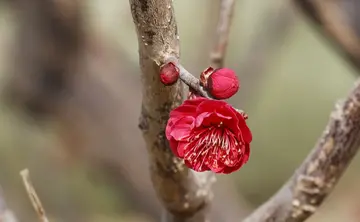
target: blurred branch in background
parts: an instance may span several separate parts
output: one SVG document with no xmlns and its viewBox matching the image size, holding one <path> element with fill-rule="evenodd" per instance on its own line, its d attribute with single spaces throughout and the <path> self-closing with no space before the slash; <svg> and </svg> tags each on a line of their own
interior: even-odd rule
<svg viewBox="0 0 360 222">
<path fill-rule="evenodd" d="M 82 15 L 78 8 L 82 7 L 80 1 L 61 1 L 61 2 L 49 0 L 44 1 L 38 0 L 29 2 L 27 1 L 16 0 L 11 3 L 15 13 L 18 24 L 16 37 L 18 40 L 15 46 L 15 53 L 10 73 L 11 77 L 8 90 L 9 101 L 13 103 L 18 103 L 26 110 L 39 115 L 51 113 L 57 109 L 62 100 L 67 98 L 68 95 L 66 90 L 72 89 L 71 82 L 77 71 L 78 56 L 84 42 L 83 37 Z"/>
<path fill-rule="evenodd" d="M 358 80 L 345 101 L 336 103 L 336 108 L 332 113 L 329 121 L 322 135 L 311 152 L 287 183 L 268 201 L 261 206 L 246 219 L 245 222 L 295 221 L 298 222 L 304 221 L 309 217 L 316 212 L 324 200 L 330 193 L 341 177 L 360 147 L 360 80 Z"/>
<path fill-rule="evenodd" d="M 244 59 L 240 61 L 238 72 L 242 77 L 242 82 L 246 82 L 246 85 L 242 85 L 243 93 L 239 93 L 239 101 L 252 101 L 252 95 L 256 95 L 257 87 L 262 81 L 262 77 L 269 65 L 273 63 L 275 53 L 279 52 L 287 35 L 292 29 L 295 22 L 295 17 L 293 11 L 290 6 L 292 6 L 286 1 L 279 4 L 270 5 L 260 17 L 259 27 L 251 41 L 248 49 L 245 53 Z"/>
<path fill-rule="evenodd" d="M 223 67 L 226 54 L 226 52 L 228 41 L 230 29 L 232 23 L 232 19 L 234 11 L 234 9 L 236 1 L 234 0 L 220 0 L 220 4 L 218 21 L 216 29 L 215 38 L 214 45 L 213 43 L 213 48 L 210 54 L 210 66 L 214 68 L 215 69 L 222 67 Z"/>
<path fill-rule="evenodd" d="M 134 207 L 154 218 L 160 217 L 160 206 L 155 197 L 147 171 L 144 169 L 147 159 L 141 142 L 130 141 L 133 135 L 139 134 L 136 128 L 136 120 L 131 118 L 134 109 L 140 101 L 140 95 L 134 86 L 138 84 L 135 78 L 127 74 L 136 72 L 129 67 L 136 67 L 123 55 L 114 53 L 109 46 L 101 44 L 96 36 L 89 39 L 85 39 L 83 23 L 79 21 L 82 7 L 74 0 L 58 2 L 47 0 L 45 1 L 16 1 L 12 3 L 17 12 L 16 17 L 20 24 L 17 35 L 18 39 L 15 57 L 16 64 L 11 67 L 12 74 L 6 89 L 9 102 L 17 104 L 19 108 L 40 119 L 47 117 L 50 121 L 56 121 L 59 125 L 58 132 L 64 149 L 70 157 L 65 161 L 74 160 L 74 162 L 84 161 L 93 169 L 100 169 L 106 175 L 116 188 L 125 187 L 124 193 L 129 195 L 128 199 L 135 202 Z M 128 94 L 133 94 L 132 103 L 124 105 L 129 99 Z M 57 84 L 67 82 L 57 87 L 51 84 Z M 119 199 L 124 194 L 118 191 Z M 132 163 L 140 163 L 136 167 Z M 48 97 L 54 94 L 59 96 Z"/>
<path fill-rule="evenodd" d="M 346 61 L 352 65 L 356 70 L 360 71 L 360 24 L 359 20 L 360 6 L 360 2 L 355 0 L 334 0 L 330 1 L 318 0 L 313 1 L 307 0 L 294 0 L 295 5 L 316 25 L 317 29 L 326 39 L 330 41 L 337 51 L 344 56 Z"/>
<path fill-rule="evenodd" d="M 213 200 L 211 213 L 214 214 L 213 221 L 218 221 L 229 222 L 234 220 L 234 218 L 243 218 L 251 212 L 251 207 L 247 202 L 242 195 L 240 195 L 234 183 L 234 180 L 228 177 L 217 177 L 217 183 L 213 184 L 213 189 L 215 194 Z M 210 53 L 210 64 L 214 69 L 223 68 L 229 39 L 229 35 L 233 18 L 234 10 L 236 2 L 235 0 L 220 0 L 219 14 L 216 28 L 215 39 L 213 43 L 212 51 Z M 226 217 L 216 217 L 216 215 L 226 215 Z"/>
<path fill-rule="evenodd" d="M 0 221 L 3 222 L 16 222 L 18 221 L 13 212 L 8 207 L 6 203 L 2 188 L 0 186 Z"/>
<path fill-rule="evenodd" d="M 359 14 L 360 8 L 360 2 L 356 0 L 337 0 L 336 2 L 339 7 L 344 11 L 344 15 L 351 26 L 355 31 L 358 37 L 359 35 L 360 37 L 360 21 L 359 23 L 360 16 L 360 12 Z"/>
</svg>

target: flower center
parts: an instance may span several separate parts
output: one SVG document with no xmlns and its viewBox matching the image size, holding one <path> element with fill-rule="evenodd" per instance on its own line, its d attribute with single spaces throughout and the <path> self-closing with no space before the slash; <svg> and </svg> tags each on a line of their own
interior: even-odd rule
<svg viewBox="0 0 360 222">
<path fill-rule="evenodd" d="M 193 135 L 189 139 L 189 143 L 185 149 L 185 154 L 184 158 L 189 162 L 195 164 L 201 170 L 207 170 L 204 168 L 218 169 L 223 168 L 226 166 L 233 166 L 237 164 L 241 159 L 242 155 L 242 143 L 237 141 L 235 135 L 220 122 L 219 124 L 211 126 L 207 128 L 201 128 L 195 131 Z"/>
</svg>

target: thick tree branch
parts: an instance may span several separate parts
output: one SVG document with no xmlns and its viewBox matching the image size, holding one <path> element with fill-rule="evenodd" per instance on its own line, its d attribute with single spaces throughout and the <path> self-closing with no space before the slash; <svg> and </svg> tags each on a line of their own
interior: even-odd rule
<svg viewBox="0 0 360 222">
<path fill-rule="evenodd" d="M 216 69 L 217 68 L 221 68 L 224 64 L 224 60 L 226 52 L 232 19 L 236 0 L 221 0 L 220 5 L 220 9 L 218 21 L 216 31 L 216 39 L 215 39 L 212 51 L 210 55 L 211 66 Z"/>
<path fill-rule="evenodd" d="M 1 187 L 0 188 L 0 222 L 16 222 L 18 221 L 13 212 L 9 209 L 7 205 L 4 197 L 3 194 Z"/>
<path fill-rule="evenodd" d="M 332 190 L 340 178 L 355 155 L 360 145 L 360 80 L 358 80 L 355 87 L 351 91 L 346 100 L 337 104 L 335 109 L 332 113 L 328 124 L 318 142 L 312 151 L 287 183 L 269 200 L 260 207 L 245 220 L 245 222 L 280 222 L 284 221 L 289 222 L 297 222 L 304 221 L 313 214 Z"/>
<path fill-rule="evenodd" d="M 203 209 L 207 206 L 212 193 L 210 189 L 214 176 L 210 173 L 196 173 L 188 169 L 181 160 L 173 156 L 164 134 L 164 130 L 167 122 L 170 110 L 180 105 L 184 96 L 181 83 L 178 83 L 171 87 L 164 87 L 160 81 L 159 74 L 160 65 L 164 64 L 167 57 L 179 57 L 179 40 L 173 7 L 171 0 L 156 1 L 146 0 L 130 0 L 130 4 L 133 18 L 135 24 L 138 37 L 139 46 L 140 66 L 142 71 L 143 91 L 142 111 L 141 115 L 140 126 L 149 152 L 151 175 L 154 187 L 160 199 L 170 214 L 164 217 L 170 221 L 192 221 L 191 216 L 198 216 L 196 221 L 206 221 Z"/>
<path fill-rule="evenodd" d="M 302 11 L 306 15 L 316 24 L 320 33 L 329 39 L 331 43 L 335 46 L 338 52 L 346 58 L 346 61 L 350 63 L 355 69 L 360 70 L 360 39 L 355 30 L 348 21 L 344 12 L 337 1 L 331 1 L 317 0 L 313 1 L 309 0 L 294 0 L 294 2 Z"/>
</svg>

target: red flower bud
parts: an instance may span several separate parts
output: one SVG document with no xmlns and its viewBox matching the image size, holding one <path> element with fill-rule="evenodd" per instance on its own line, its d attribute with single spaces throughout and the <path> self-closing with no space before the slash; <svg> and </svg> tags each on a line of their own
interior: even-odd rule
<svg viewBox="0 0 360 222">
<path fill-rule="evenodd" d="M 227 68 L 223 68 L 212 71 L 208 71 L 212 69 L 211 67 L 207 69 L 201 74 L 200 80 L 201 78 L 201 83 L 204 87 L 214 98 L 219 99 L 227 99 L 237 93 L 240 84 L 235 72 L 232 70 Z"/>
<path fill-rule="evenodd" d="M 168 85 L 173 85 L 178 80 L 179 76 L 179 69 L 174 63 L 170 62 L 168 63 L 163 65 L 160 69 L 160 81 L 165 85 L 170 86 Z"/>
</svg>

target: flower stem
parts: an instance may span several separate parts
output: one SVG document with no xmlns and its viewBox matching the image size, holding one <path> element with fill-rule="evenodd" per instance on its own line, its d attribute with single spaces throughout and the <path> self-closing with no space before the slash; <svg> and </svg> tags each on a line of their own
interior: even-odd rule
<svg viewBox="0 0 360 222">
<path fill-rule="evenodd" d="M 167 63 L 171 62 L 177 66 L 175 67 L 178 67 L 180 73 L 179 77 L 184 83 L 197 92 L 202 96 L 210 99 L 214 99 L 213 98 L 200 84 L 200 82 L 198 78 L 197 78 L 184 68 L 178 61 L 175 57 L 170 57 L 168 58 L 167 58 L 165 63 Z"/>
</svg>

